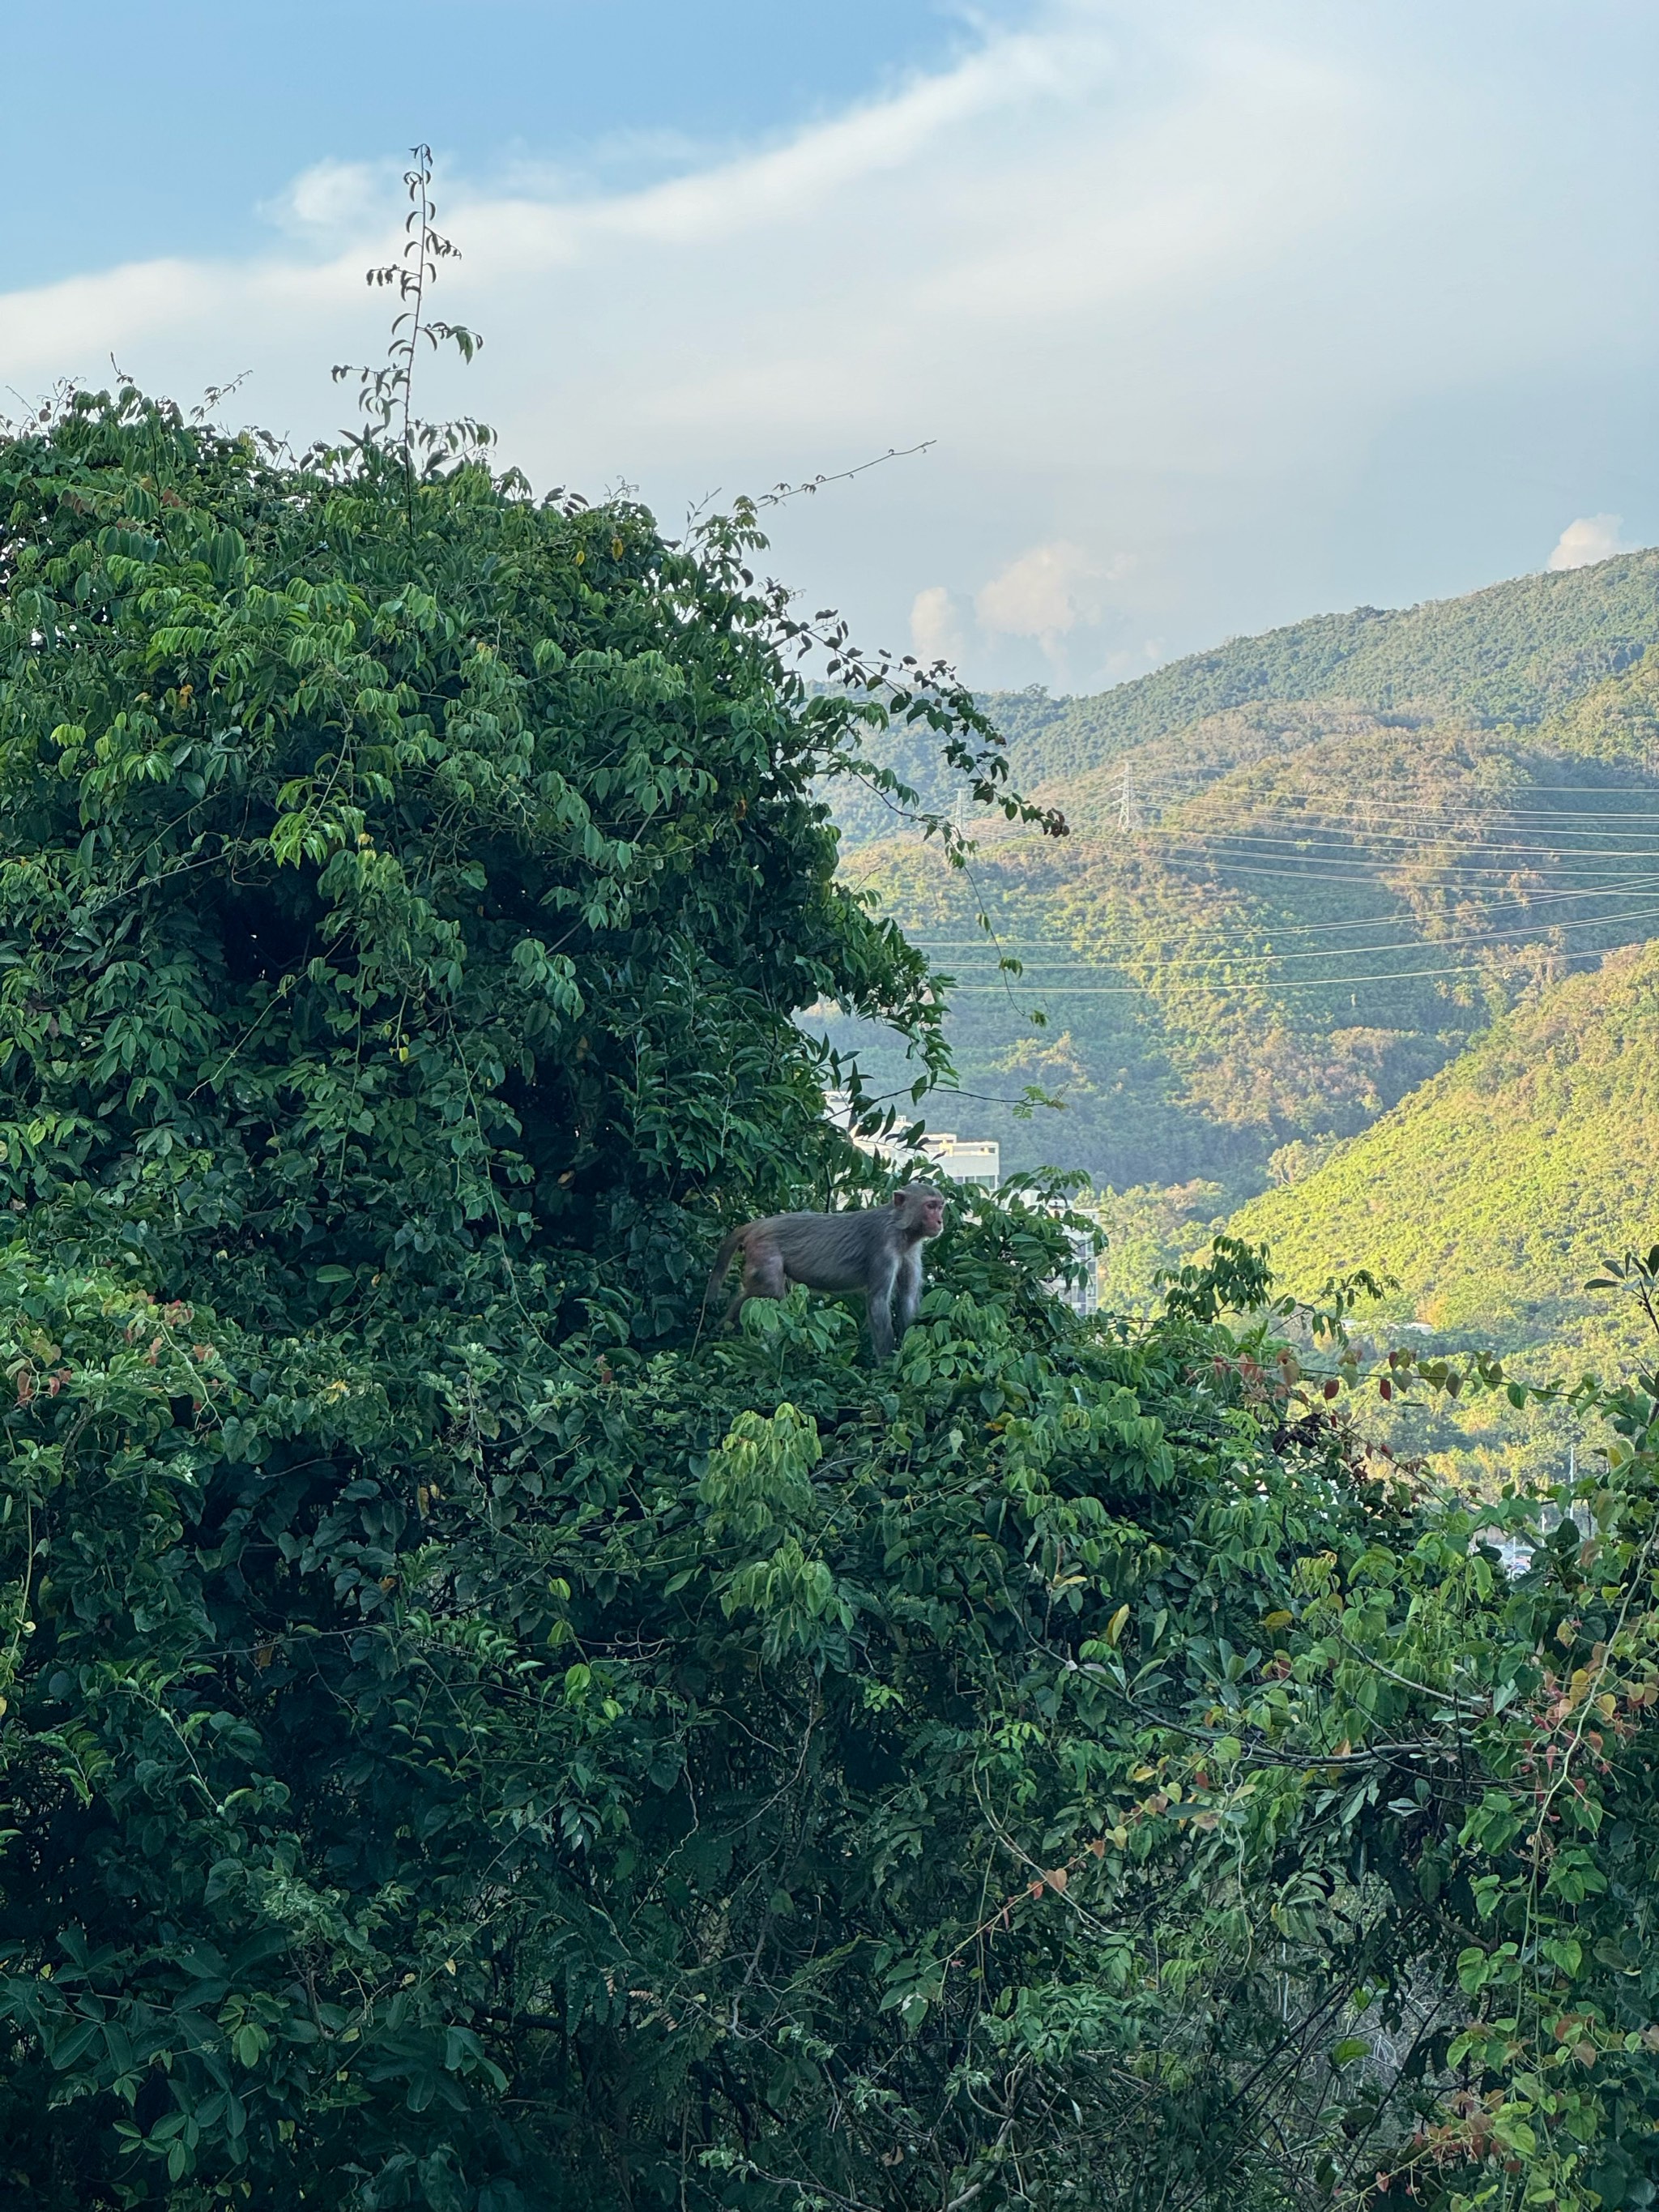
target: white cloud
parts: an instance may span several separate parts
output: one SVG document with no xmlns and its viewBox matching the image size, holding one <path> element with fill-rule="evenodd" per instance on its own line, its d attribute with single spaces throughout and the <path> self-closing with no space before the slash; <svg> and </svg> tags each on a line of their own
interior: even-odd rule
<svg viewBox="0 0 1659 2212">
<path fill-rule="evenodd" d="M 975 594 L 975 611 L 981 624 L 990 632 L 1050 641 L 1073 629 L 1079 622 L 1096 618 L 1097 607 L 1088 588 L 1106 573 L 1081 547 L 1061 541 L 1034 547 L 1018 556 Z"/>
<path fill-rule="evenodd" d="M 624 191 L 526 166 L 491 191 L 440 171 L 440 223 L 464 255 L 444 269 L 436 311 L 485 333 L 476 366 L 422 362 L 422 411 L 479 413 L 538 485 L 633 483 L 672 526 L 692 500 L 849 468 L 888 448 L 937 440 L 933 451 L 773 512 L 774 565 L 820 605 L 843 605 L 866 641 L 944 634 L 959 611 L 927 577 L 987 576 L 968 675 L 1011 683 L 1060 672 L 1056 641 L 1067 639 L 1066 680 L 1098 681 L 1149 636 L 1186 646 L 1398 587 L 1327 549 L 1362 545 L 1369 511 L 1352 491 L 1380 427 L 1492 380 L 1557 375 L 1588 359 L 1635 358 L 1651 312 L 1643 288 L 1606 282 L 1644 200 L 1615 133 L 1598 186 L 1597 262 L 1566 200 L 1558 252 L 1552 212 L 1589 125 L 1547 127 L 1494 86 L 1474 27 L 1462 77 L 1395 22 L 1437 14 L 1412 0 L 1390 11 L 1330 9 L 1316 0 L 1238 11 L 1228 0 L 1032 0 L 1024 28 L 986 31 L 959 58 L 768 145 Z M 144 383 L 184 399 L 251 365 L 237 407 L 301 443 L 348 419 L 329 364 L 380 356 L 389 310 L 362 276 L 402 246 L 395 164 L 338 160 L 307 170 L 278 204 L 289 237 L 245 261 L 156 260 L 0 297 L 0 382 L 29 396 L 66 375 L 106 377 L 110 352 Z M 1402 596 L 1440 580 L 1416 539 Z M 1085 550 L 1113 540 L 1138 547 L 1133 574 Z M 1468 0 L 1468 17 L 1498 23 L 1495 0 Z M 1534 557 L 1517 523 L 1512 568 Z"/>
<path fill-rule="evenodd" d="M 392 163 L 349 162 L 326 159 L 300 173 L 279 196 L 261 206 L 260 212 L 287 233 L 308 238 L 355 236 L 385 222 L 396 187 L 397 171 Z"/>
<path fill-rule="evenodd" d="M 634 191 L 562 195 L 557 182 L 493 196 L 440 174 L 441 225 L 464 250 L 443 276 L 446 310 L 484 329 L 489 349 L 471 387 L 532 470 L 592 481 L 669 465 L 702 490 L 709 460 L 786 475 L 918 434 L 948 437 L 961 459 L 991 449 L 1018 467 L 1081 439 L 1091 453 L 1173 434 L 1137 417 L 1150 387 L 1185 411 L 1146 326 L 1224 272 L 1246 273 L 1271 233 L 1281 246 L 1338 219 L 1357 89 L 1330 68 L 1286 53 L 1187 40 L 1174 58 L 1152 57 L 1152 87 L 1128 98 L 1104 0 L 1053 0 L 1033 30 L 994 33 L 956 64 L 754 153 Z M 377 325 L 361 271 L 402 244 L 379 164 L 327 162 L 305 172 L 279 204 L 286 222 L 339 248 L 327 262 L 266 259 L 116 270 L 0 299 L 0 375 L 22 388 L 98 371 L 108 351 L 165 330 L 135 369 L 179 388 L 216 376 L 227 354 L 257 362 L 257 401 L 283 428 L 310 429 L 327 395 L 325 364 Z M 1098 415 L 1102 380 L 1115 391 L 1111 428 Z"/>
<path fill-rule="evenodd" d="M 1598 562 L 1633 549 L 1622 537 L 1623 516 L 1605 513 L 1576 519 L 1563 532 L 1545 566 L 1549 572 L 1567 571 Z"/>
<path fill-rule="evenodd" d="M 961 628 L 949 590 L 940 584 L 926 587 L 916 594 L 912 605 L 909 623 L 912 651 L 926 665 L 941 659 L 955 664 L 960 658 L 964 648 Z"/>
</svg>

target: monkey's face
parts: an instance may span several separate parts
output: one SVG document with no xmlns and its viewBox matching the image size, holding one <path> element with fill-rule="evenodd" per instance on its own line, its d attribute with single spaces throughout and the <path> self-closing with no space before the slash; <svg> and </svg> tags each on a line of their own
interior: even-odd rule
<svg viewBox="0 0 1659 2212">
<path fill-rule="evenodd" d="M 917 1185 L 895 1194 L 894 1202 L 909 1233 L 924 1240 L 933 1238 L 941 1232 L 945 1222 L 945 1201 L 942 1195 L 930 1186 Z"/>
</svg>

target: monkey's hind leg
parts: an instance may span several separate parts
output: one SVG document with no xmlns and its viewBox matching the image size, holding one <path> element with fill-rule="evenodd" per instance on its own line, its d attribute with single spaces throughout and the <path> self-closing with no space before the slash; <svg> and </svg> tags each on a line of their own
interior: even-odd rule
<svg viewBox="0 0 1659 2212">
<path fill-rule="evenodd" d="M 782 1299 L 787 1296 L 788 1285 L 783 1259 L 776 1251 L 769 1251 L 745 1261 L 739 1288 L 731 1303 L 725 1318 L 725 1326 L 734 1324 L 744 1305 L 751 1298 Z"/>
</svg>

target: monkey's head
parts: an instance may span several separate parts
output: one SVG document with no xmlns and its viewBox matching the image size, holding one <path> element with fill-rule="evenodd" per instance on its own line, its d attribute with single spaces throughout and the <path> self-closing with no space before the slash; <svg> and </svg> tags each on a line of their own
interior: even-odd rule
<svg viewBox="0 0 1659 2212">
<path fill-rule="evenodd" d="M 926 1183 L 914 1183 L 895 1191 L 892 1202 L 906 1238 L 920 1242 L 937 1237 L 944 1227 L 946 1203 L 945 1197 L 935 1187 Z"/>
</svg>

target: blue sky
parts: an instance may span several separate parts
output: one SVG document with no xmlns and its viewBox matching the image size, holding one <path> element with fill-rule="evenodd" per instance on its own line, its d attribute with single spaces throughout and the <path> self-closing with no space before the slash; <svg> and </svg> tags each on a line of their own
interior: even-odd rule
<svg viewBox="0 0 1659 2212">
<path fill-rule="evenodd" d="M 0 285 L 9 289 L 158 254 L 258 252 L 270 242 L 259 213 L 298 173 L 323 161 L 377 161 L 424 137 L 473 179 L 500 177 L 523 165 L 556 165 L 574 185 L 624 183 L 813 119 L 951 53 L 963 40 L 962 18 L 922 0 L 82 0 L 75 7 L 8 3 L 0 8 L 8 77 L 33 96 L 8 101 L 0 147 Z"/>
<path fill-rule="evenodd" d="M 384 316 L 360 274 L 392 242 L 404 149 L 422 136 L 438 151 L 442 221 L 464 251 L 442 301 L 486 335 L 477 363 L 428 379 L 428 410 L 482 412 L 537 483 L 635 486 L 672 526 L 693 499 L 848 467 L 893 446 L 933 447 L 778 511 L 774 565 L 815 605 L 843 605 L 863 636 L 951 652 L 974 681 L 1092 689 L 1195 647 L 1329 606 L 1401 604 L 1657 538 L 1659 13 L 1644 0 L 1012 0 L 971 9 L 921 0 L 428 0 L 45 9 L 0 3 L 9 90 L 0 173 L 0 382 L 25 396 L 122 366 L 180 397 L 247 369 L 227 411 L 304 438 L 343 420 L 328 365 L 374 355 Z"/>
</svg>

